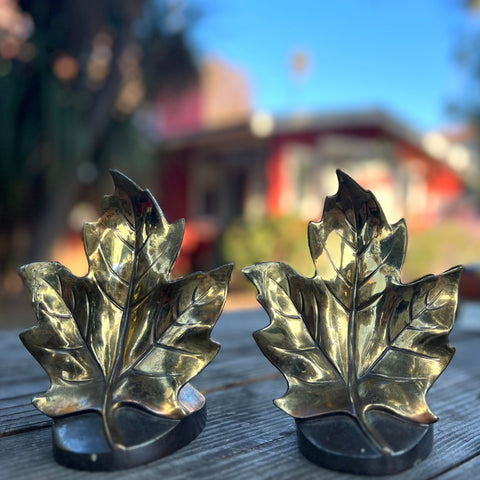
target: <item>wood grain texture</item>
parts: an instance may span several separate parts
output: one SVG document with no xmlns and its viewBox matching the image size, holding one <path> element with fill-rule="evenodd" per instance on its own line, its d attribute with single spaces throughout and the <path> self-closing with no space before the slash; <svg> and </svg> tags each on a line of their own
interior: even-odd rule
<svg viewBox="0 0 480 480">
<path fill-rule="evenodd" d="M 352 479 L 354 475 L 342 474 L 320 468 L 306 460 L 297 450 L 294 420 L 273 406 L 272 399 L 285 393 L 286 383 L 260 353 L 251 337 L 251 332 L 269 323 L 263 311 L 223 314 L 213 332 L 213 338 L 222 343 L 222 350 L 209 367 L 196 378 L 195 386 L 207 392 L 208 417 L 207 426 L 198 438 L 186 447 L 163 459 L 141 467 L 115 473 L 115 478 L 133 478 L 138 479 L 165 478 L 176 480 L 191 478 L 197 480 L 222 478 L 251 479 L 289 479 L 293 478 Z M 431 455 L 420 465 L 394 477 L 415 480 L 437 478 L 444 480 L 460 478 L 477 478 L 480 465 L 480 365 L 477 358 L 480 347 L 480 334 L 463 333 L 461 329 L 451 337 L 457 351 L 450 365 L 433 387 L 427 398 L 430 408 L 441 418 L 435 426 L 434 448 Z M 50 420 L 30 405 L 31 392 L 41 391 L 40 386 L 49 387 L 45 373 L 31 362 L 28 354 L 12 332 L 0 338 L 0 357 L 13 370 L 0 373 L 0 463 L 2 476 L 18 480 L 46 477 L 50 480 L 91 476 L 97 478 L 112 478 L 112 474 L 79 472 L 57 465 L 52 458 Z"/>
<path fill-rule="evenodd" d="M 437 477 L 440 480 L 447 480 L 470 479 L 477 479 L 479 475 L 480 469 L 480 458 L 476 456 L 459 465 L 456 465 L 450 470 Z"/>
<path fill-rule="evenodd" d="M 250 333 L 268 323 L 268 317 L 259 310 L 252 312 L 238 312 L 234 314 L 224 314 L 215 327 L 213 338 L 223 346 L 220 352 L 210 365 L 194 379 L 193 384 L 203 392 L 217 391 L 237 385 L 259 381 L 265 378 L 280 378 L 279 374 L 261 354 Z M 36 428 L 43 428 L 50 424 L 50 420 L 31 405 L 31 399 L 35 394 L 48 389 L 49 381 L 47 375 L 22 345 L 17 332 L 9 331 L 3 333 L 0 342 L 0 358 L 5 359 L 3 363 L 6 367 L 0 370 L 0 437 Z"/>
</svg>

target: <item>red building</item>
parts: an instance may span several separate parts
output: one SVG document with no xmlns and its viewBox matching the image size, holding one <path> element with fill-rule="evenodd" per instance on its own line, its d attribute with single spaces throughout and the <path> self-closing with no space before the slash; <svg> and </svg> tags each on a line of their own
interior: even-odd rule
<svg viewBox="0 0 480 480">
<path fill-rule="evenodd" d="M 194 267 L 205 268 L 214 249 L 216 239 L 227 225 L 241 215 L 247 220 L 260 218 L 270 215 L 298 215 L 307 219 L 319 219 L 325 196 L 333 194 L 337 191 L 336 168 L 342 169 L 365 188 L 374 191 L 391 223 L 405 216 L 410 227 L 427 226 L 440 217 L 447 215 L 464 193 L 464 185 L 457 171 L 424 149 L 421 136 L 391 116 L 381 111 L 374 110 L 353 113 L 283 118 L 278 119 L 263 115 L 254 116 L 249 120 L 227 128 L 207 130 L 164 140 L 162 144 L 160 182 L 158 191 L 159 203 L 170 221 L 186 217 L 187 225 L 183 253 L 190 257 Z"/>
</svg>

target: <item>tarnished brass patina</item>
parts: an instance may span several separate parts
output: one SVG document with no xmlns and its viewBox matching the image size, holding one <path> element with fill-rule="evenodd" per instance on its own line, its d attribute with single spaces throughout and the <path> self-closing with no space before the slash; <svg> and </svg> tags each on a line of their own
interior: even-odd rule
<svg viewBox="0 0 480 480">
<path fill-rule="evenodd" d="M 448 343 L 448 334 L 452 327 L 456 310 L 458 282 L 463 267 L 455 267 L 438 276 L 429 275 L 409 284 L 401 284 L 400 271 L 404 261 L 408 233 L 404 221 L 389 225 L 375 197 L 338 170 L 339 189 L 336 195 L 327 197 L 321 222 L 310 222 L 308 233 L 310 251 L 315 267 L 314 278 L 305 278 L 285 263 L 259 263 L 242 270 L 258 289 L 258 299 L 270 316 L 271 324 L 253 335 L 262 351 L 288 380 L 288 392 L 281 398 L 274 401 L 277 406 L 298 420 L 340 413 L 355 417 L 364 434 L 380 452 L 389 452 L 389 446 L 370 421 L 368 412 L 375 410 L 386 411 L 413 422 L 428 424 L 438 420 L 426 404 L 425 394 L 452 358 L 454 350 Z"/>
<path fill-rule="evenodd" d="M 170 419 L 181 419 L 202 408 L 206 399 L 188 382 L 214 358 L 220 347 L 210 339 L 210 332 L 223 308 L 232 265 L 227 265 L 207 273 L 197 273 L 172 281 L 170 274 L 180 249 L 184 228 L 184 220 L 169 225 L 150 192 L 139 187 L 120 172 L 111 171 L 115 186 L 115 193 L 104 198 L 103 216 L 95 223 L 86 223 L 84 229 L 84 243 L 89 265 L 88 275 L 77 278 L 65 267 L 55 262 L 29 264 L 20 269 L 20 274 L 31 293 L 38 324 L 20 335 L 26 347 L 48 373 L 51 385 L 48 391 L 34 399 L 35 406 L 49 416 L 57 417 L 91 411 L 101 414 L 105 438 L 112 449 L 125 448 L 117 426 L 116 410 L 126 405 L 132 405 L 144 411 Z"/>
</svg>

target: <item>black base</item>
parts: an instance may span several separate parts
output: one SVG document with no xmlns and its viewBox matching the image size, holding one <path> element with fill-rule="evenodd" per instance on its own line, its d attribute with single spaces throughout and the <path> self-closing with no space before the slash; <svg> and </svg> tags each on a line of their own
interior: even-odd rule
<svg viewBox="0 0 480 480">
<path fill-rule="evenodd" d="M 134 407 L 126 406 L 119 407 L 116 412 L 116 419 L 123 449 L 111 449 L 105 437 L 101 415 L 93 411 L 55 419 L 53 427 L 53 448 L 55 460 L 62 465 L 72 468 L 84 470 L 116 470 L 129 468 L 150 462 L 170 454 L 188 444 L 202 432 L 206 422 L 206 406 L 181 420 L 174 420 L 154 415 Z"/>
<path fill-rule="evenodd" d="M 369 475 L 380 475 L 397 473 L 417 465 L 429 455 L 433 444 L 433 425 L 425 425 L 404 420 L 396 416 L 380 411 L 372 411 L 367 413 L 368 419 L 376 430 L 384 439 L 391 451 L 385 454 L 376 448 L 365 435 L 356 419 L 352 416 L 341 414 L 296 420 L 298 442 L 299 448 L 303 455 L 316 464 L 334 470 L 351 473 Z"/>
</svg>

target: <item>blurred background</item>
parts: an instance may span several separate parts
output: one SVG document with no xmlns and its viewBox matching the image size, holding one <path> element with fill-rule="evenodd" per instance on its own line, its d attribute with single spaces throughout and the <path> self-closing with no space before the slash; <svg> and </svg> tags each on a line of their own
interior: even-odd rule
<svg viewBox="0 0 480 480">
<path fill-rule="evenodd" d="M 323 0 L 271 1 L 263 0 L 83 0 L 0 0 L 0 326 L 32 324 L 31 308 L 16 271 L 20 265 L 34 261 L 58 260 L 80 276 L 88 270 L 82 242 L 82 224 L 101 215 L 101 197 L 114 189 L 107 169 L 117 168 L 154 193 L 169 222 L 186 217 L 185 237 L 175 274 L 208 269 L 228 260 L 236 262 L 230 303 L 245 307 L 255 302 L 255 296 L 238 271 L 242 266 L 264 260 L 285 260 L 306 276 L 313 273 L 307 242 L 307 223 L 320 218 L 325 196 L 337 192 L 336 168 L 342 169 L 377 196 L 391 224 L 404 217 L 409 228 L 409 243 L 403 281 L 442 271 L 456 264 L 475 265 L 480 259 L 480 1 L 469 0 Z"/>
</svg>

